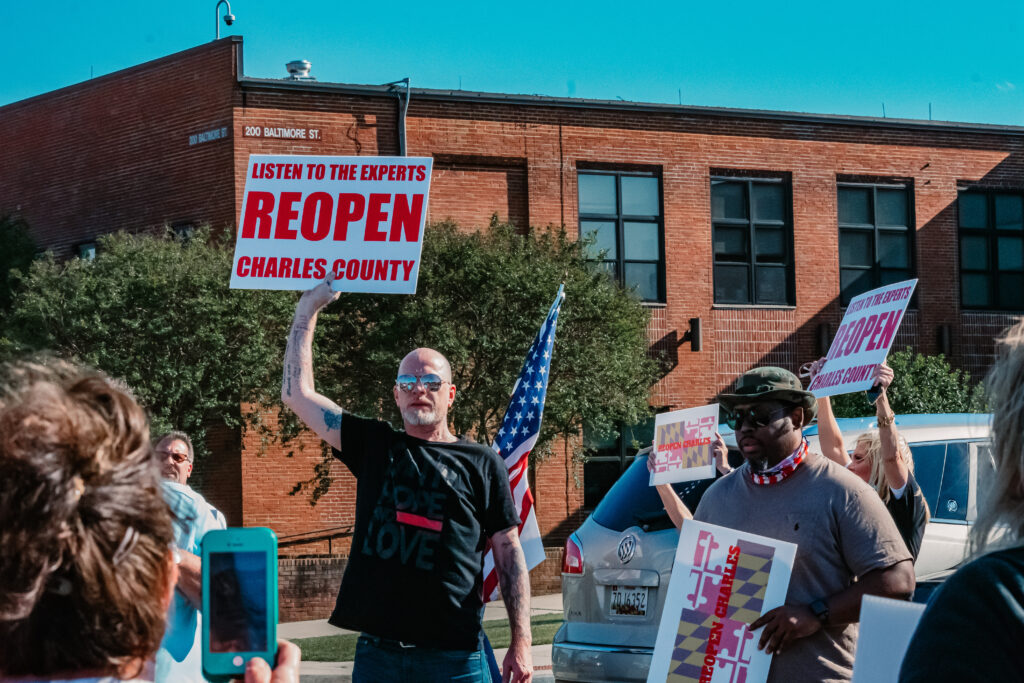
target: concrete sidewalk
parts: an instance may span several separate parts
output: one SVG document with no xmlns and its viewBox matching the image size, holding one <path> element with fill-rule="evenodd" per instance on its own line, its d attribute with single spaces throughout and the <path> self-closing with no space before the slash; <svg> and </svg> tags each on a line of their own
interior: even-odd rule
<svg viewBox="0 0 1024 683">
<path fill-rule="evenodd" d="M 304 683 L 327 683 L 351 681 L 353 662 L 302 662 L 300 679 Z M 278 636 L 290 640 L 322 636 L 339 635 L 353 632 L 332 626 L 325 620 L 307 621 L 278 624 Z M 539 683 L 550 683 L 554 681 L 551 671 L 551 645 L 536 645 L 532 649 L 535 674 L 533 680 Z M 561 593 L 531 597 L 531 617 L 549 614 L 562 614 L 562 598 Z M 508 616 L 503 604 L 498 601 L 485 606 L 484 621 L 506 620 Z M 508 649 L 495 650 L 496 659 L 500 665 Z"/>
</svg>

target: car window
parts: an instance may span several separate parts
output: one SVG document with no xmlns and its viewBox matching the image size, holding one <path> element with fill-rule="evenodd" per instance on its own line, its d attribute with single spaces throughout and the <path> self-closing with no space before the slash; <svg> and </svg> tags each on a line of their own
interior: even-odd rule
<svg viewBox="0 0 1024 683">
<path fill-rule="evenodd" d="M 649 485 L 649 473 L 645 457 L 639 457 L 631 464 L 599 503 L 592 516 L 595 522 L 613 531 L 622 531 L 633 526 L 638 526 L 647 531 L 654 531 L 673 527 L 655 488 Z M 703 494 L 715 479 L 707 479 L 698 481 L 678 483 L 673 485 L 691 512 L 695 510 Z"/>
<path fill-rule="evenodd" d="M 935 518 L 962 521 L 966 520 L 968 504 L 969 478 L 969 445 L 964 442 L 956 442 L 948 444 L 937 506 L 931 509 Z"/>
<path fill-rule="evenodd" d="M 992 487 L 996 480 L 996 476 L 995 465 L 990 442 L 977 442 L 975 445 L 977 449 L 977 471 L 978 475 L 977 492 L 977 506 L 981 506 L 982 501 L 989 500 Z"/>
<path fill-rule="evenodd" d="M 930 510 L 935 514 L 945 462 L 946 448 L 946 443 L 931 443 L 919 445 L 911 445 L 911 450 L 914 462 L 914 476 L 921 488 Z"/>
</svg>

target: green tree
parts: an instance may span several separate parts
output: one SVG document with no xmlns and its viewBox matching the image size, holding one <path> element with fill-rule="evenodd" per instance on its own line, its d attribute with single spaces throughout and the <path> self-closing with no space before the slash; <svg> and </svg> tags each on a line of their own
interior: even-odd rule
<svg viewBox="0 0 1024 683">
<path fill-rule="evenodd" d="M 982 385 L 972 386 L 969 373 L 953 369 L 943 355 L 927 355 L 915 353 L 911 348 L 891 353 L 888 357 L 888 363 L 894 370 L 894 381 L 888 391 L 889 401 L 893 410 L 899 414 L 975 412 L 983 412 L 987 409 Z M 875 411 L 873 406 L 869 405 L 863 393 L 840 395 L 832 399 L 833 408 L 837 417 L 859 417 L 873 415 Z"/>
<path fill-rule="evenodd" d="M 284 337 L 295 299 L 290 293 L 228 290 L 232 251 L 224 239 L 212 239 L 208 231 L 202 229 L 186 242 L 169 233 L 162 235 L 114 234 L 99 238 L 96 259 L 57 261 L 52 256 L 36 261 L 19 280 L 12 308 L 3 325 L 11 344 L 6 355 L 44 351 L 87 364 L 125 382 L 150 413 L 153 434 L 172 428 L 181 429 L 192 435 L 199 459 L 206 455 L 204 437 L 210 424 L 242 425 L 240 405 L 246 402 L 267 403 L 275 394 Z"/>
<path fill-rule="evenodd" d="M 0 273 L 0 314 L 10 310 L 13 294 L 12 289 L 14 280 L 19 274 L 28 270 L 34 258 L 37 248 L 30 235 L 27 224 L 22 218 L 9 214 L 2 214 L 0 218 Z"/>
<path fill-rule="evenodd" d="M 612 431 L 617 422 L 635 423 L 650 413 L 646 395 L 657 374 L 646 337 L 647 313 L 636 298 L 587 264 L 582 246 L 559 229 L 533 230 L 521 235 L 511 226 L 494 221 L 488 230 L 469 235 L 450 223 L 431 226 L 426 233 L 416 296 L 345 294 L 321 315 L 313 353 L 317 390 L 354 412 L 401 423 L 390 394 L 400 359 L 416 346 L 434 346 L 450 359 L 459 391 L 452 417 L 455 430 L 489 442 L 507 404 L 524 356 L 562 282 L 567 295 L 559 323 L 541 438 L 533 453 L 540 457 L 556 434 L 575 439 L 585 421 L 596 430 Z M 37 260 L 17 282 L 17 295 L 0 332 L 12 340 L 7 354 L 46 351 L 85 362 L 125 381 L 151 413 L 155 432 L 172 426 L 192 433 L 198 446 L 208 425 L 217 422 L 261 430 L 264 437 L 281 436 L 286 442 L 302 429 L 294 415 L 282 407 L 278 429 L 271 435 L 258 410 L 241 415 L 239 405 L 279 407 L 281 361 L 297 293 L 227 289 L 233 251 L 229 235 L 217 240 L 201 230 L 187 242 L 169 235 L 110 235 L 99 240 L 96 260 Z M 329 486 L 327 459 L 305 483 L 315 501 Z"/>
</svg>

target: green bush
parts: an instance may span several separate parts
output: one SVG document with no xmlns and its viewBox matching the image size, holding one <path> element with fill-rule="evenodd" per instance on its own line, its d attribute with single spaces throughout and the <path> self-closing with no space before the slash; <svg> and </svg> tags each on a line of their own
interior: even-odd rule
<svg viewBox="0 0 1024 683">
<path fill-rule="evenodd" d="M 888 363 L 894 370 L 894 380 L 887 393 L 891 408 L 898 414 L 985 412 L 987 408 L 982 385 L 972 386 L 969 373 L 953 369 L 943 355 L 927 355 L 915 353 L 911 348 L 891 353 L 888 357 Z M 875 408 L 867 402 L 863 392 L 832 397 L 832 406 L 837 417 L 861 417 L 875 414 Z"/>
</svg>

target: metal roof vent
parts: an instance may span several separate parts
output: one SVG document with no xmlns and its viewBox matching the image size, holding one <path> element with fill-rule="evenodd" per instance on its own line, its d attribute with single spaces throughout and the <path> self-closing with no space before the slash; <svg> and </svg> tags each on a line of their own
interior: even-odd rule
<svg viewBox="0 0 1024 683">
<path fill-rule="evenodd" d="M 286 68 L 289 74 L 286 80 L 307 81 L 314 81 L 317 79 L 310 75 L 311 63 L 307 60 L 294 60 L 286 64 Z"/>
</svg>

